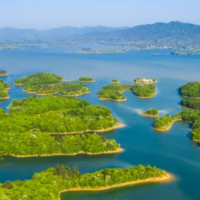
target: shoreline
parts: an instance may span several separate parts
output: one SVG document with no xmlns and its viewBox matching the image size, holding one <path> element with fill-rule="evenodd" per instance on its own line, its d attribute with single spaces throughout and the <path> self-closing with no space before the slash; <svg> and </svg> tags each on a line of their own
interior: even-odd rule
<svg viewBox="0 0 200 200">
<path fill-rule="evenodd" d="M 0 76 L 8 76 L 8 74 L 0 74 Z"/>
<path fill-rule="evenodd" d="M 38 157 L 44 157 L 59 156 L 74 156 L 79 154 L 94 155 L 112 154 L 119 153 L 120 153 L 124 151 L 124 149 L 119 147 L 115 150 L 111 151 L 107 151 L 95 153 L 93 153 L 81 151 L 77 153 L 69 153 L 71 154 L 63 153 L 59 153 L 49 154 L 45 154 L 37 155 L 39 154 L 31 155 L 17 155 L 11 154 L 7 156 L 9 156 L 19 158 L 23 158 Z"/>
<path fill-rule="evenodd" d="M 187 98 L 200 99 L 200 97 L 194 97 L 184 96 L 180 95 L 183 97 Z"/>
<path fill-rule="evenodd" d="M 140 115 L 152 118 L 158 118 L 160 116 L 158 115 L 155 116 L 153 115 L 142 113 L 140 113 Z"/>
<path fill-rule="evenodd" d="M 5 100 L 10 98 L 9 95 L 8 97 L 4 97 L 0 98 L 0 100 Z"/>
<path fill-rule="evenodd" d="M 200 138 L 199 140 L 195 139 L 191 139 L 193 138 L 190 139 L 195 142 L 200 142 Z"/>
<path fill-rule="evenodd" d="M 140 84 L 152 84 L 157 83 L 157 81 L 153 82 L 140 82 L 132 81 L 133 83 Z"/>
<path fill-rule="evenodd" d="M 21 84 L 13 83 L 17 86 L 24 86 L 26 84 Z"/>
<path fill-rule="evenodd" d="M 79 94 L 73 95 L 63 95 L 61 96 L 69 97 L 73 97 L 80 96 L 85 94 L 89 94 L 91 92 L 89 91 L 87 92 L 83 92 Z"/>
<path fill-rule="evenodd" d="M 200 111 L 200 110 L 191 108 L 189 108 L 185 106 L 183 106 L 181 105 L 182 108 L 185 109 L 191 110 Z"/>
<path fill-rule="evenodd" d="M 89 132 L 99 132 L 97 133 L 105 132 L 113 130 L 120 128 L 122 128 L 126 126 L 124 124 L 120 124 L 120 123 L 110 128 L 98 130 L 90 130 L 75 132 L 70 132 L 58 133 L 54 133 L 44 132 L 51 135 L 61 135 L 76 134 L 81 134 Z"/>
<path fill-rule="evenodd" d="M 111 83 L 116 84 L 120 84 L 120 81 L 116 82 L 111 81 Z"/>
<path fill-rule="evenodd" d="M 96 80 L 90 81 L 83 81 L 77 80 L 73 80 L 71 81 L 77 82 L 90 83 L 94 83 L 95 81 Z"/>
<path fill-rule="evenodd" d="M 177 119 L 175 120 L 166 128 L 156 128 L 152 127 L 157 131 L 161 132 L 165 132 L 169 130 L 170 130 L 174 123 L 178 121 L 184 121 L 181 119 Z"/>
<path fill-rule="evenodd" d="M 111 101 L 120 102 L 124 102 L 128 100 L 126 99 L 122 99 L 116 100 L 109 98 L 100 98 L 99 96 L 99 100 L 106 101 Z"/>
<path fill-rule="evenodd" d="M 172 181 L 174 178 L 174 176 L 172 174 L 168 173 L 165 176 L 161 177 L 152 177 L 147 179 L 132 181 L 127 182 L 113 185 L 114 186 L 108 186 L 96 188 L 80 188 L 82 187 L 76 188 L 66 189 L 61 191 L 60 193 L 62 194 L 63 193 L 73 191 L 102 191 L 111 189 L 115 188 L 128 186 L 140 184 L 145 183 L 157 183 L 155 182 L 159 183 Z M 55 199 L 57 200 L 61 200 L 60 196 L 59 198 Z"/>
<path fill-rule="evenodd" d="M 134 94 L 136 97 L 144 99 L 149 99 L 155 96 L 156 94 L 156 92 L 151 95 L 152 96 L 146 97 L 142 96 L 138 96 Z"/>
<path fill-rule="evenodd" d="M 51 93 L 45 94 L 45 93 L 31 92 L 26 91 L 28 90 L 23 90 L 23 92 L 26 92 L 28 94 L 37 94 L 39 96 L 43 96 L 55 94 L 60 93 L 60 92 Z"/>
</svg>

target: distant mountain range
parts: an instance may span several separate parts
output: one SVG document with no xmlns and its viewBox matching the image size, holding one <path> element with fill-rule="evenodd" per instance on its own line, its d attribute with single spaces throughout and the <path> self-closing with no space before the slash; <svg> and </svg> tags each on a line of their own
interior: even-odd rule
<svg viewBox="0 0 200 200">
<path fill-rule="evenodd" d="M 103 26 L 94 27 L 86 27 L 82 28 L 70 27 L 66 27 L 58 28 L 42 31 L 31 29 L 24 29 L 4 28 L 0 29 L 0 42 L 10 41 L 14 42 L 19 41 L 52 41 L 50 40 L 59 41 L 66 40 L 89 41 L 127 41 L 153 43 L 159 43 L 164 44 L 173 43 L 182 44 L 180 43 L 189 44 L 193 44 L 195 43 L 200 44 L 200 26 L 188 23 L 174 22 L 168 23 L 159 23 L 136 26 L 131 28 L 127 27 L 119 28 L 101 27 Z"/>
</svg>

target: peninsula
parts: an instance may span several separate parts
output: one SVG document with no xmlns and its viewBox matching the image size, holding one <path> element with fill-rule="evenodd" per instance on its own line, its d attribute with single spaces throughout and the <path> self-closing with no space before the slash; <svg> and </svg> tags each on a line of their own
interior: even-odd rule
<svg viewBox="0 0 200 200">
<path fill-rule="evenodd" d="M 140 113 L 141 115 L 152 118 L 157 118 L 159 115 L 159 111 L 157 109 L 153 108 L 154 109 L 149 109 L 148 111 Z"/>
<path fill-rule="evenodd" d="M 7 76 L 8 75 L 6 71 L 4 70 L 0 70 L 0 76 Z"/>
<path fill-rule="evenodd" d="M 138 84 L 133 86 L 132 85 L 132 90 L 135 95 L 140 98 L 153 98 L 151 97 L 155 96 L 156 92 L 155 86 L 152 84 Z"/>
<path fill-rule="evenodd" d="M 181 100 L 181 106 L 182 106 L 186 108 L 200 111 L 200 99 L 193 99 L 189 98 L 185 98 Z"/>
<path fill-rule="evenodd" d="M 200 99 L 200 83 L 199 81 L 195 81 L 197 82 L 188 83 L 184 85 L 179 88 L 181 96 L 186 97 Z"/>
<path fill-rule="evenodd" d="M 67 166 L 61 165 L 62 166 L 57 165 L 56 167 L 48 169 L 39 173 L 35 173 L 30 180 L 24 181 L 13 181 L 15 182 L 7 181 L 0 185 L 0 198 L 13 199 L 17 194 L 19 199 L 25 196 L 30 197 L 46 199 L 51 200 L 56 200 L 60 199 L 60 194 L 65 192 L 72 191 L 96 191 L 107 190 L 112 188 L 121 187 L 143 183 L 159 182 L 158 183 L 169 181 L 173 179 L 173 175 L 170 174 L 165 171 L 155 167 L 147 166 L 146 167 L 141 165 L 134 167 L 130 167 L 126 169 L 117 168 L 109 169 L 108 168 L 97 171 L 93 173 L 88 173 L 81 175 L 78 169 L 76 166 L 71 169 Z M 46 192 L 37 192 L 41 190 Z"/>
<path fill-rule="evenodd" d="M 142 84 L 147 83 L 148 84 L 152 84 L 157 82 L 157 79 L 155 78 L 137 78 L 132 82 Z"/>
<path fill-rule="evenodd" d="M 190 135 L 191 139 L 195 141 L 200 141 L 200 113 L 199 111 L 191 110 L 186 110 L 184 111 L 179 113 L 175 115 L 169 116 L 171 115 L 167 115 L 156 120 L 154 124 L 154 129 L 158 131 L 168 131 L 176 121 L 180 121 L 182 120 L 191 124 L 192 124 L 192 128 L 193 130 L 191 134 Z"/>
</svg>

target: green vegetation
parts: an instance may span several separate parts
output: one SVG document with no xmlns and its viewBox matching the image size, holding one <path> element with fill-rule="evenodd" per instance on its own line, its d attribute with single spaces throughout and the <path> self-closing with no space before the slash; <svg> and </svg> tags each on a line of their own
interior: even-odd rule
<svg viewBox="0 0 200 200">
<path fill-rule="evenodd" d="M 188 108 L 193 109 L 200 110 L 200 100 L 198 99 L 194 99 L 186 98 L 188 99 L 184 99 L 181 101 L 181 105 Z"/>
<path fill-rule="evenodd" d="M 139 83 L 154 83 L 158 80 L 155 78 L 137 78 L 132 82 Z"/>
<path fill-rule="evenodd" d="M 156 92 L 155 86 L 152 84 L 146 84 L 142 85 L 138 84 L 133 86 L 132 85 L 132 90 L 135 95 L 141 98 L 151 98 Z"/>
<path fill-rule="evenodd" d="M 116 79 L 112 79 L 112 81 L 110 82 L 115 83 L 120 83 L 120 81 Z"/>
<path fill-rule="evenodd" d="M 118 149 L 120 144 L 117 144 L 115 140 L 108 140 L 103 136 L 95 134 L 84 134 L 78 135 L 62 136 L 58 136 L 54 137 L 44 133 L 39 130 L 34 130 L 27 132 L 1 132 L 0 149 L 0 157 L 4 155 L 28 156 L 35 155 L 33 156 L 60 154 L 69 154 L 85 152 L 86 153 L 100 153 L 110 151 L 114 151 Z"/>
<path fill-rule="evenodd" d="M 38 93 L 39 95 L 42 94 L 50 94 L 61 93 L 62 95 L 69 96 L 79 96 L 85 93 L 89 93 L 89 89 L 87 88 L 85 84 L 81 83 L 58 83 L 60 84 L 52 85 L 32 85 L 34 86 L 28 85 L 24 87 L 24 91 L 28 92 L 29 93 Z"/>
<path fill-rule="evenodd" d="M 85 82 L 94 82 L 94 79 L 89 77 L 81 77 L 76 81 Z"/>
<path fill-rule="evenodd" d="M 200 112 L 198 111 L 190 110 L 186 110 L 182 112 L 175 115 L 169 116 L 171 115 L 167 115 L 161 118 L 156 120 L 154 124 L 154 128 L 158 130 L 163 131 L 169 130 L 174 122 L 178 120 L 182 120 L 190 123 L 194 125 L 192 126 L 193 130 L 191 134 L 191 138 L 194 140 L 200 140 Z"/>
<path fill-rule="evenodd" d="M 66 134 L 71 133 L 80 133 L 90 131 L 95 131 L 97 130 L 102 131 L 106 129 L 113 128 L 118 124 L 118 119 L 111 117 L 111 111 L 105 107 L 96 105 L 90 105 L 90 103 L 84 100 L 80 100 L 73 98 L 67 98 L 60 96 L 47 96 L 42 98 L 32 97 L 26 98 L 20 101 L 18 100 L 14 100 L 9 107 L 10 114 L 6 117 L 2 119 L 2 123 L 0 123 L 0 130 L 3 132 L 26 132 L 35 129 L 40 129 L 42 132 Z"/>
<path fill-rule="evenodd" d="M 40 72 L 42 73 L 38 73 L 31 75 L 30 75 L 24 78 L 18 79 L 15 80 L 15 84 L 22 84 L 26 86 L 31 85 L 29 86 L 38 85 L 43 85 L 52 84 L 56 84 L 61 83 L 59 82 L 63 80 L 63 78 L 61 76 L 49 73 L 48 73 Z"/>
<path fill-rule="evenodd" d="M 8 98 L 8 95 L 7 90 L 11 89 L 10 88 L 10 85 L 6 83 L 4 83 L 4 82 L 1 78 L 0 80 L 0 99 Z"/>
<path fill-rule="evenodd" d="M 126 101 L 126 98 L 124 94 L 121 93 L 127 90 L 130 90 L 132 86 L 131 85 L 119 84 L 112 84 L 110 85 L 105 85 L 103 90 L 98 91 L 98 95 L 101 100 L 105 100 L 122 101 Z"/>
<path fill-rule="evenodd" d="M 151 117 L 155 117 L 155 118 L 159 116 L 159 111 L 157 109 L 153 108 L 154 109 L 150 109 L 147 111 L 140 114 L 142 115 Z"/>
<path fill-rule="evenodd" d="M 199 81 L 195 81 L 197 82 L 188 83 L 180 87 L 180 94 L 183 96 L 200 98 L 200 83 Z"/>
<path fill-rule="evenodd" d="M 0 70 L 0 76 L 8 75 L 6 74 L 8 73 L 4 70 Z"/>
<path fill-rule="evenodd" d="M 58 165 L 54 168 L 50 168 L 46 170 L 39 173 L 34 174 L 31 180 L 21 181 L 16 181 L 12 182 L 8 181 L 0 185 L 0 200 L 25 200 L 23 199 L 31 200 L 55 200 L 59 197 L 61 192 L 76 188 L 81 190 L 88 189 L 95 189 L 102 188 L 108 186 L 113 186 L 118 184 L 127 183 L 132 181 L 143 180 L 150 178 L 162 178 L 167 176 L 166 171 L 160 169 L 155 167 L 147 166 L 145 167 L 140 165 L 136 167 L 130 167 L 126 169 L 117 168 L 109 169 L 108 168 L 92 173 L 88 173 L 81 175 L 77 167 L 73 167 L 72 170 L 67 166 L 60 166 Z"/>
</svg>

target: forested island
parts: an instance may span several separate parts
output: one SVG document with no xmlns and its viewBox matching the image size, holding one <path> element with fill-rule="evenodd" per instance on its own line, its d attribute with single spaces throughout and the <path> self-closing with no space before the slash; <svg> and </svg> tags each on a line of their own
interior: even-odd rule
<svg viewBox="0 0 200 200">
<path fill-rule="evenodd" d="M 119 84 L 120 82 L 120 81 L 116 79 L 112 79 L 111 82 L 115 84 Z"/>
<path fill-rule="evenodd" d="M 42 73 L 38 73 L 31 75 L 30 75 L 24 78 L 16 79 L 15 81 L 15 85 L 25 85 L 25 86 L 29 85 L 33 86 L 34 85 L 43 85 L 52 84 L 56 84 L 60 83 L 63 79 L 61 76 L 49 73 L 40 72 Z"/>
<path fill-rule="evenodd" d="M 182 106 L 190 109 L 199 110 L 200 112 L 200 99 L 193 99 L 189 98 L 185 98 L 181 100 L 181 104 Z"/>
<path fill-rule="evenodd" d="M 40 98 L 34 96 L 20 100 L 13 100 L 9 108 L 10 114 L 6 115 L 1 121 L 0 126 L 0 130 L 3 132 L 26 132 L 34 129 L 38 129 L 45 133 L 54 134 L 70 134 L 90 132 L 102 132 L 122 127 L 125 125 L 119 124 L 118 119 L 111 116 L 111 111 L 107 108 L 102 106 L 94 105 L 90 105 L 90 103 L 84 100 L 80 100 L 73 98 L 68 98 L 61 96 L 47 96 Z"/>
<path fill-rule="evenodd" d="M 7 76 L 8 75 L 6 71 L 4 70 L 0 70 L 0 76 Z"/>
<path fill-rule="evenodd" d="M 0 80 L 0 99 L 8 99 L 9 98 L 8 91 L 9 89 L 10 91 L 10 85 L 6 83 L 1 79 Z"/>
<path fill-rule="evenodd" d="M 172 126 L 174 122 L 182 120 L 186 122 L 191 123 L 192 125 L 193 130 L 190 136 L 192 137 L 190 138 L 196 141 L 200 141 L 200 112 L 198 111 L 190 110 L 186 110 L 184 111 L 179 113 L 175 115 L 169 116 L 171 115 L 167 115 L 156 120 L 154 124 L 154 128 L 158 131 L 165 131 L 169 130 Z"/>
<path fill-rule="evenodd" d="M 39 73 L 32 75 L 30 75 L 25 78 L 20 79 L 16 79 L 15 82 L 16 85 L 24 85 L 24 87 L 23 91 L 30 94 L 45 95 L 50 95 L 60 93 L 64 96 L 79 96 L 84 94 L 88 94 L 90 92 L 86 85 L 82 83 L 60 83 L 63 79 L 62 77 L 57 75 L 48 73 L 45 73 L 41 72 L 43 73 Z"/>
<path fill-rule="evenodd" d="M 130 90 L 132 86 L 131 85 L 121 84 L 112 84 L 110 85 L 105 85 L 103 88 L 103 90 L 98 91 L 98 96 L 100 100 L 105 100 L 120 101 L 118 102 L 122 101 L 126 101 L 126 98 L 124 94 L 123 93 L 124 91 L 129 90 Z"/>
<path fill-rule="evenodd" d="M 105 190 L 113 188 L 143 183 L 158 182 L 163 182 L 170 181 L 173 177 L 172 175 L 161 169 L 155 167 L 147 166 L 146 167 L 141 165 L 134 167 L 130 167 L 126 169 L 117 168 L 109 169 L 108 168 L 97 171 L 93 173 L 88 173 L 81 175 L 78 168 L 76 166 L 71 169 L 67 166 L 62 165 L 58 165 L 55 167 L 49 168 L 39 173 L 35 173 L 30 180 L 22 181 L 19 180 L 11 182 L 12 181 L 7 181 L 4 183 L 0 183 L 0 199 L 11 200 L 22 199 L 26 198 L 27 199 L 60 200 L 60 194 L 65 192 L 72 191 L 94 191 Z"/>
<path fill-rule="evenodd" d="M 24 91 L 30 94 L 34 94 L 34 93 L 40 96 L 44 95 L 48 95 L 60 93 L 64 96 L 81 96 L 81 95 L 90 93 L 89 89 L 87 88 L 85 84 L 81 83 L 57 83 L 59 84 L 47 85 L 28 85 L 24 86 L 23 92 Z"/>
<path fill-rule="evenodd" d="M 154 85 L 152 84 L 136 84 L 138 85 L 134 85 L 131 87 L 134 94 L 140 98 L 151 98 L 156 94 L 156 90 Z"/>
<path fill-rule="evenodd" d="M 92 82 L 96 82 L 95 81 L 93 78 L 89 77 L 81 77 L 77 80 L 74 81 L 81 82 L 87 82 L 85 83 L 90 82 L 88 83 Z"/>
<path fill-rule="evenodd" d="M 23 132 L 18 131 L 14 132 L 1 132 L 0 149 L 0 157 L 7 155 L 17 157 L 31 157 L 46 156 L 69 155 L 74 155 L 82 153 L 93 155 L 97 154 L 112 153 L 119 153 L 123 151 L 119 144 L 118 145 L 114 139 L 107 139 L 103 136 L 96 134 L 86 134 L 63 136 L 51 136 L 37 129 L 27 132 Z"/>
<path fill-rule="evenodd" d="M 153 108 L 154 109 L 149 109 L 148 111 L 140 113 L 142 115 L 147 117 L 156 118 L 159 116 L 159 111 L 157 109 Z"/>
<path fill-rule="evenodd" d="M 137 78 L 132 82 L 137 83 L 143 83 L 141 84 L 145 83 L 149 83 L 150 84 L 151 83 L 152 84 L 157 82 L 157 79 L 155 78 Z"/>
<path fill-rule="evenodd" d="M 200 98 L 200 83 L 199 81 L 195 81 L 197 82 L 188 83 L 184 85 L 179 88 L 180 92 L 181 95 L 185 97 L 196 98 Z"/>
</svg>

